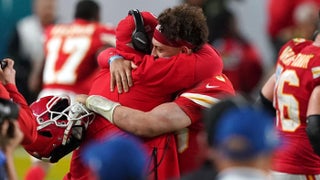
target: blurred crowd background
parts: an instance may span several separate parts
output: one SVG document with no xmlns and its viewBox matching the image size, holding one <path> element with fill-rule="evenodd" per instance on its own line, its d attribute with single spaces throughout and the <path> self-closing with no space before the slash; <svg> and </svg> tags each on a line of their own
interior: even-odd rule
<svg viewBox="0 0 320 180">
<path fill-rule="evenodd" d="M 276 60 L 277 52 L 282 43 L 294 36 L 306 37 L 307 31 L 313 33 L 318 19 L 318 7 L 311 3 L 320 4 L 318 0 L 259 0 L 255 1 L 249 0 L 160 0 L 156 1 L 134 0 L 97 0 L 100 4 L 102 8 L 101 15 L 102 13 L 101 21 L 106 24 L 117 25 L 118 21 L 126 15 L 129 9 L 137 8 L 141 11 L 149 11 L 157 15 L 164 9 L 185 2 L 202 7 L 207 17 L 210 30 L 210 41 L 221 53 L 224 57 L 226 71 L 232 72 L 225 72 L 233 83 L 236 89 L 248 93 L 254 93 L 261 83 L 263 77 L 271 71 Z M 23 18 L 33 13 L 32 0 L 0 0 L 0 57 L 4 57 L 8 56 L 8 45 L 13 33 L 16 23 Z M 234 69 L 242 55 L 244 59 L 250 58 L 257 64 L 244 68 L 255 69 L 259 69 L 252 73 L 257 75 L 256 79 L 253 79 L 251 83 L 245 83 L 244 87 L 240 87 L 232 78 L 239 75 L 239 71 L 247 71 L 238 67 L 238 72 Z M 56 14 L 55 23 L 71 22 L 75 4 L 77 0 L 56 0 L 57 4 L 55 12 Z M 229 41 L 229 37 L 235 37 L 237 42 Z M 296 28 L 304 27 L 304 32 L 299 32 Z M 243 79 L 246 77 L 238 77 Z M 241 49 L 243 47 L 247 49 Z"/>
<path fill-rule="evenodd" d="M 250 41 L 256 45 L 261 53 L 266 67 L 270 67 L 272 64 L 272 55 L 272 50 L 268 41 L 267 28 L 267 7 L 268 0 L 260 0 L 256 1 L 248 0 L 231 0 L 229 4 L 233 11 L 236 15 L 240 30 L 248 39 Z M 106 1 L 100 0 L 96 0 L 101 4 L 102 10 L 102 22 L 116 25 L 119 20 L 126 14 L 129 9 L 136 8 L 141 10 L 147 10 L 152 12 L 156 15 L 164 9 L 183 2 L 182 0 L 159 0 L 155 1 L 153 0 L 149 1 L 143 0 L 110 0 Z M 2 28 L 0 30 L 0 39 L 2 43 L 0 45 L 0 56 L 4 57 L 7 42 L 16 22 L 23 17 L 32 13 L 32 0 L 26 0 L 22 1 L 16 0 L 0 0 L 0 24 Z M 57 21 L 62 22 L 70 22 L 72 18 L 74 6 L 76 0 L 70 0 L 66 1 L 62 0 L 57 0 Z M 211 13 L 216 10 L 210 10 L 210 4 L 218 0 L 208 0 L 206 7 L 207 11 L 211 11 Z"/>
</svg>

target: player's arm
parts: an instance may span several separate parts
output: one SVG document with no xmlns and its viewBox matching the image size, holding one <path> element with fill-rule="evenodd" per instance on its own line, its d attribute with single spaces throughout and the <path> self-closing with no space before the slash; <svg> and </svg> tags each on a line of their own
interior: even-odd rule
<svg viewBox="0 0 320 180">
<path fill-rule="evenodd" d="M 104 68 L 109 68 L 110 61 L 115 60 L 117 56 L 120 56 L 117 53 L 115 48 L 108 48 L 102 51 L 98 54 L 97 59 L 99 66 L 99 67 Z M 114 56 L 115 58 L 111 60 L 110 58 Z"/>
<path fill-rule="evenodd" d="M 10 97 L 15 103 L 19 104 L 20 108 L 18 120 L 20 128 L 24 134 L 24 138 L 23 139 L 22 144 L 29 144 L 33 142 L 36 138 L 37 137 L 36 122 L 35 118 L 25 99 L 18 90 L 15 84 L 15 73 L 16 73 L 13 67 L 14 65 L 14 61 L 10 59 L 5 59 L 6 62 L 7 60 L 8 65 L 2 70 L 0 70 L 0 78 Z"/>
<path fill-rule="evenodd" d="M 316 86 L 313 91 L 310 97 L 307 112 L 307 124 L 306 131 L 310 142 L 312 146 L 315 153 L 320 156 L 320 86 Z"/>
<path fill-rule="evenodd" d="M 275 74 L 273 74 L 267 81 L 263 86 L 261 90 L 257 101 L 257 105 L 262 107 L 272 114 L 274 117 L 275 115 L 275 110 L 273 106 L 273 93 L 275 85 Z"/>
<path fill-rule="evenodd" d="M 101 115 L 114 124 L 120 128 L 124 130 L 132 133 L 139 136 L 152 137 L 160 135 L 165 133 L 172 132 L 179 130 L 188 126 L 191 124 L 191 120 L 177 104 L 172 102 L 162 104 L 156 107 L 149 112 L 145 112 L 122 106 L 118 103 L 109 100 L 101 96 L 95 96 L 97 95 L 90 96 L 82 95 L 77 97 L 77 101 L 87 104 L 85 105 L 91 110 Z"/>
<path fill-rule="evenodd" d="M 33 143 L 36 140 L 37 136 L 37 131 L 36 127 L 37 127 L 35 118 L 32 112 L 23 96 L 19 93 L 16 86 L 12 84 L 8 84 L 4 86 L 6 87 L 6 88 L 10 94 L 10 96 L 15 103 L 19 104 L 20 109 L 18 119 L 19 124 L 20 128 L 24 134 L 24 137 L 22 143 L 24 145 Z"/>
<path fill-rule="evenodd" d="M 160 135 L 165 133 L 174 132 L 182 129 L 190 125 L 191 121 L 189 117 L 185 114 L 177 104 L 172 102 L 168 102 L 170 103 L 165 103 L 158 106 L 148 112 L 144 112 L 123 106 L 117 107 L 114 112 L 113 123 L 120 128 L 135 134 L 139 136 L 152 137 Z"/>
<path fill-rule="evenodd" d="M 271 75 L 271 76 L 264 85 L 261 90 L 261 92 L 266 99 L 272 102 L 273 100 L 273 93 L 275 85 L 275 74 Z"/>
</svg>

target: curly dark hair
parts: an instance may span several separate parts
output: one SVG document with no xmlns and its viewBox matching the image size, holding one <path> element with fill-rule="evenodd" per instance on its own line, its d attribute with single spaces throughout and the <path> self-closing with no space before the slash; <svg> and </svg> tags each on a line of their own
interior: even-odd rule
<svg viewBox="0 0 320 180">
<path fill-rule="evenodd" d="M 200 7 L 193 6 L 186 4 L 182 4 L 172 8 L 168 8 L 163 11 L 158 17 L 158 21 L 161 26 L 160 32 L 165 35 L 168 40 L 172 41 L 176 41 L 183 40 L 189 42 L 196 47 L 191 50 L 195 51 L 199 50 L 204 44 L 208 42 L 208 35 L 209 33 L 205 15 Z"/>
</svg>

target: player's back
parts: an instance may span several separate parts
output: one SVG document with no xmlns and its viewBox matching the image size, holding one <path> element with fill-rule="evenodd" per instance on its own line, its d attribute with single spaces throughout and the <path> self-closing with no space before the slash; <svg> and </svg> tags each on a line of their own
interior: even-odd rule
<svg viewBox="0 0 320 180">
<path fill-rule="evenodd" d="M 61 24 L 51 27 L 46 33 L 45 49 L 46 55 L 43 77 L 43 85 L 44 89 L 48 88 L 55 89 L 63 89 L 78 93 L 88 93 L 93 78 L 98 69 L 96 58 L 97 54 L 108 42 L 105 37 L 114 37 L 114 30 L 101 25 L 101 24 L 78 19 L 70 24 Z"/>
<path fill-rule="evenodd" d="M 310 96 L 314 87 L 320 84 L 320 56 L 316 52 L 320 51 L 320 47 L 313 46 L 311 41 L 307 41 L 303 39 L 294 39 L 286 44 L 280 51 L 276 71 L 276 81 L 274 102 L 277 115 L 277 120 L 276 124 L 282 137 L 284 138 L 284 142 L 283 146 L 276 154 L 274 160 L 274 165 L 273 169 L 277 171 L 293 174 L 320 174 L 320 157 L 314 153 L 306 134 L 306 114 Z"/>
</svg>

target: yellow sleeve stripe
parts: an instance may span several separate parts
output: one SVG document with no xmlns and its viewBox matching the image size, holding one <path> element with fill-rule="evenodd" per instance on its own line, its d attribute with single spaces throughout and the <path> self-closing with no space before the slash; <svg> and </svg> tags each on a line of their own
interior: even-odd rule
<svg viewBox="0 0 320 180">
<path fill-rule="evenodd" d="M 320 75 L 320 67 L 315 67 L 313 68 L 312 69 L 313 79 L 315 79 L 319 77 Z"/>
<path fill-rule="evenodd" d="M 204 106 L 204 107 L 209 108 L 214 104 L 220 101 L 219 99 L 215 98 L 214 98 L 210 96 L 194 93 L 185 93 L 181 94 L 181 96 L 186 98 L 190 100 L 199 105 Z"/>
</svg>

